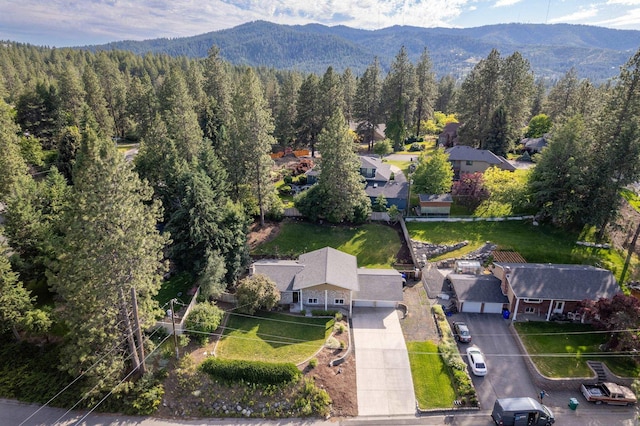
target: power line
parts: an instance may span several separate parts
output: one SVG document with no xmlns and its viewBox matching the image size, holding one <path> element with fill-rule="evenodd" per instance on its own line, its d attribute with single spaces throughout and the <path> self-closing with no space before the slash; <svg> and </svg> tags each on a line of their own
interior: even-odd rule
<svg viewBox="0 0 640 426">
<path fill-rule="evenodd" d="M 121 381 L 112 388 L 110 392 L 106 395 L 93 407 L 80 419 L 74 425 L 78 425 L 90 415 L 94 411 L 114 392 L 116 388 L 132 375 L 136 370 L 132 369 Z M 155 349 L 148 354 L 144 359 L 146 361 L 165 341 L 171 336 L 166 336 Z"/>
</svg>

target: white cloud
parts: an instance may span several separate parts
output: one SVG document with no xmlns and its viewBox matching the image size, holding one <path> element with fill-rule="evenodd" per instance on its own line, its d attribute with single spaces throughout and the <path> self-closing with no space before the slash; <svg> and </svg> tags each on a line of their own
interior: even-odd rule
<svg viewBox="0 0 640 426">
<path fill-rule="evenodd" d="M 518 3 L 522 1 L 523 0 L 499 0 L 492 6 L 496 8 L 510 6 Z"/>
<path fill-rule="evenodd" d="M 621 29 L 636 29 L 640 28 L 640 8 L 637 8 L 626 11 L 624 15 L 614 18 L 592 23 L 595 25 L 603 26 Z"/>
<path fill-rule="evenodd" d="M 559 23 L 576 22 L 583 23 L 587 19 L 595 17 L 598 15 L 599 11 L 598 7 L 595 5 L 591 5 L 587 8 L 581 8 L 577 11 L 573 13 L 548 20 L 549 23 Z"/>
<path fill-rule="evenodd" d="M 609 0 L 605 3 L 608 5 L 615 5 L 634 6 L 640 6 L 640 0 Z"/>
</svg>

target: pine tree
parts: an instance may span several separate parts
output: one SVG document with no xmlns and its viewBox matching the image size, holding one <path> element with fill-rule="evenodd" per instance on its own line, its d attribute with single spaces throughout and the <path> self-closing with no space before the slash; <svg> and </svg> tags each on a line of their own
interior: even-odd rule
<svg viewBox="0 0 640 426">
<path fill-rule="evenodd" d="M 134 339 L 132 319 L 131 292 L 134 288 L 138 301 L 140 326 L 146 328 L 154 323 L 158 307 L 153 297 L 158 291 L 163 273 L 162 252 L 167 239 L 158 233 L 156 225 L 161 218 L 160 206 L 151 202 L 151 189 L 140 181 L 127 162 L 110 141 L 100 139 L 90 130 L 83 135 L 83 141 L 74 172 L 75 183 L 71 203 L 65 217 L 66 233 L 57 251 L 58 259 L 53 285 L 60 298 L 60 310 L 69 329 L 59 366 L 74 376 L 85 371 L 89 386 L 97 385 L 97 391 L 110 388 L 119 381 L 125 371 L 137 368 L 140 362 L 137 350 L 143 343 Z"/>
<path fill-rule="evenodd" d="M 367 219 L 371 211 L 371 203 L 365 191 L 365 186 L 360 171 L 360 163 L 357 155 L 354 151 L 353 140 L 350 134 L 342 112 L 337 108 L 319 137 L 319 148 L 322 153 L 318 186 L 320 191 L 324 196 L 322 211 L 327 220 L 334 222 L 350 221 L 361 222 Z"/>
<path fill-rule="evenodd" d="M 320 101 L 320 83 L 318 77 L 311 73 L 302 83 L 299 90 L 296 105 L 297 116 L 296 119 L 296 141 L 298 146 L 309 146 L 311 152 L 311 156 L 315 158 L 315 152 L 318 135 L 322 129 L 323 120 L 322 119 L 322 109 Z"/>
<path fill-rule="evenodd" d="M 20 129 L 13 120 L 13 114 L 11 108 L 0 98 L 0 151 L 3 155 L 0 155 L 0 200 L 3 200 L 6 195 L 10 192 L 12 186 L 19 178 L 27 173 L 27 167 L 25 162 L 20 153 L 18 133 Z"/>
<path fill-rule="evenodd" d="M 272 135 L 274 129 L 273 120 L 270 114 L 264 98 L 260 83 L 252 69 L 247 68 L 235 90 L 233 101 L 234 123 L 230 138 L 233 142 L 235 152 L 227 157 L 227 171 L 234 170 L 235 186 L 246 184 L 251 187 L 252 196 L 256 199 L 259 211 L 260 222 L 263 227 L 265 215 L 269 208 L 269 194 L 274 192 L 273 182 L 271 181 L 270 174 L 273 161 L 269 155 L 275 140 Z"/>
<path fill-rule="evenodd" d="M 433 116 L 435 98 L 437 93 L 437 89 L 435 81 L 435 75 L 432 69 L 432 65 L 427 48 L 425 48 L 416 67 L 416 78 L 417 82 L 416 91 L 416 107 L 414 120 L 416 127 L 415 138 L 420 137 L 421 131 L 421 124 L 423 120 L 426 120 Z"/>
<path fill-rule="evenodd" d="M 297 114 L 297 97 L 301 82 L 300 74 L 290 72 L 285 75 L 280 91 L 280 106 L 278 110 L 278 114 L 275 118 L 275 126 L 274 135 L 280 144 L 284 146 L 293 146 L 295 141 L 296 133 L 296 126 L 295 122 Z"/>
<path fill-rule="evenodd" d="M 487 135 L 483 139 L 483 144 L 481 148 L 488 150 L 499 156 L 506 156 L 507 153 L 510 147 L 510 139 L 511 135 L 508 117 L 504 106 L 500 105 L 495 111 L 490 124 Z"/>
<path fill-rule="evenodd" d="M 345 115 L 345 119 L 349 122 L 353 120 L 354 114 L 354 106 L 356 94 L 357 84 L 356 78 L 350 68 L 346 68 L 341 77 L 341 83 L 344 101 L 343 103 L 344 107 L 343 111 Z"/>
<path fill-rule="evenodd" d="M 558 122 L 576 114 L 578 105 L 577 102 L 577 96 L 579 84 L 579 80 L 575 68 L 571 68 L 550 90 L 544 104 L 543 111 L 551 117 L 554 122 Z"/>
<path fill-rule="evenodd" d="M 373 149 L 375 128 L 381 121 L 381 99 L 382 83 L 380 75 L 380 66 L 376 56 L 373 64 L 368 67 L 358 82 L 354 104 L 354 118 L 359 122 L 358 127 L 358 131 L 365 135 L 364 139 L 367 143 L 370 151 Z"/>
<path fill-rule="evenodd" d="M 413 65 L 409 60 L 406 48 L 402 46 L 394 61 L 388 74 L 383 83 L 382 96 L 382 103 L 386 118 L 386 136 L 390 138 L 393 142 L 395 151 L 403 148 L 407 133 L 407 129 L 412 127 L 412 121 L 415 108 L 416 84 L 416 78 L 415 69 Z"/>
<path fill-rule="evenodd" d="M 87 67 L 84 72 L 83 78 L 85 98 L 85 102 L 90 108 L 98 124 L 102 134 L 106 137 L 109 137 L 115 134 L 115 125 L 113 116 L 110 114 L 101 84 L 95 72 L 91 67 Z"/>
</svg>

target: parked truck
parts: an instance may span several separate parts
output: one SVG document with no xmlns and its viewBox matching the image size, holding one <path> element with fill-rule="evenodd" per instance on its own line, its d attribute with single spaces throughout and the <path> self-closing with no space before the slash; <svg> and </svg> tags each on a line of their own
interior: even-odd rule
<svg viewBox="0 0 640 426">
<path fill-rule="evenodd" d="M 588 401 L 598 404 L 604 403 L 614 405 L 631 405 L 636 403 L 637 399 L 633 392 L 628 387 L 609 382 L 603 382 L 605 383 L 589 384 L 581 384 L 581 392 Z"/>
<path fill-rule="evenodd" d="M 496 400 L 491 416 L 497 426 L 551 426 L 555 421 L 554 415 L 547 407 L 531 397 L 519 397 L 517 398 L 501 398 Z"/>
</svg>

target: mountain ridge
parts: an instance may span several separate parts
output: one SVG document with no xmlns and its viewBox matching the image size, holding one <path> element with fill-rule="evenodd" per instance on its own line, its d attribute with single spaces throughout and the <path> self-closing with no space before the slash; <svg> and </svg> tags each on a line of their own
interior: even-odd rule
<svg viewBox="0 0 640 426">
<path fill-rule="evenodd" d="M 382 68 L 385 72 L 402 46 L 406 48 L 410 59 L 415 63 L 426 46 L 437 76 L 448 74 L 460 79 L 481 59 L 485 58 L 494 47 L 505 57 L 518 50 L 530 62 L 536 76 L 552 80 L 559 78 L 574 66 L 580 76 L 600 83 L 618 75 L 619 69 L 640 45 L 640 30 L 617 30 L 594 26 L 563 24 L 500 24 L 469 28 L 427 28 L 407 26 L 395 26 L 374 30 L 361 30 L 341 25 L 329 27 L 321 24 L 285 25 L 262 21 L 253 21 L 232 28 L 209 32 L 190 37 L 153 39 L 141 41 L 119 41 L 101 45 L 78 47 L 94 51 L 114 49 L 128 50 L 137 54 L 162 53 L 174 56 L 205 57 L 213 44 L 220 48 L 221 57 L 235 65 L 262 66 L 322 74 L 329 65 L 339 72 L 348 67 L 359 76 L 378 56 Z"/>
</svg>

